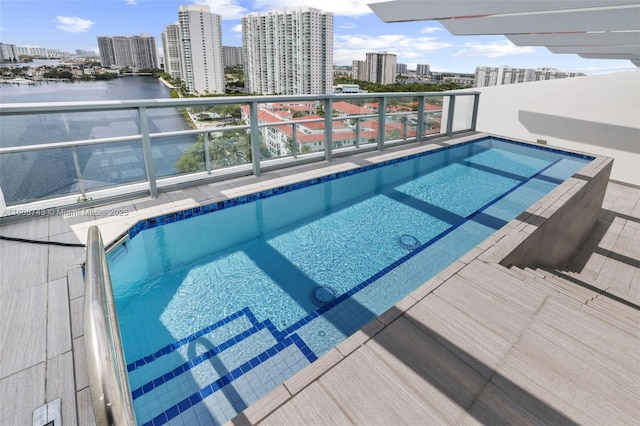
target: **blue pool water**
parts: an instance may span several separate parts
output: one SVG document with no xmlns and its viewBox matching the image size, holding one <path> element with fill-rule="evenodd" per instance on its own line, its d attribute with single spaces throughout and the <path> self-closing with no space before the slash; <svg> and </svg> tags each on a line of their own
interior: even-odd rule
<svg viewBox="0 0 640 426">
<path fill-rule="evenodd" d="M 488 138 L 437 151 L 303 183 L 141 222 L 131 229 L 126 244 L 109 251 L 109 262 L 136 415 L 140 424 L 222 424 L 372 320 L 479 243 L 588 163 L 590 158 Z"/>
</svg>

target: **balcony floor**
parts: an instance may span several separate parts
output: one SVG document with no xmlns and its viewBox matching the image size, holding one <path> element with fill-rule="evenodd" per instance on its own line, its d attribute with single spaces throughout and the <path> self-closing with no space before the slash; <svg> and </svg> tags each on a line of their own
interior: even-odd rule
<svg viewBox="0 0 640 426">
<path fill-rule="evenodd" d="M 526 423 L 637 424 L 640 414 L 640 358 L 640 189 L 609 182 L 599 221 L 591 236 L 565 267 L 554 269 L 505 268 L 478 258 L 490 243 L 483 243 L 373 322 L 237 416 L 232 423 L 299 424 L 325 424 Z M 0 240 L 0 424 L 32 424 L 33 409 L 61 397 L 63 425 L 94 424 L 84 356 L 82 267 L 85 249 Z M 319 163 L 180 190 L 162 194 L 156 199 L 142 199 L 107 207 L 127 209 L 127 216 L 48 216 L 0 226 L 1 236 L 84 244 L 89 226 L 98 225 L 107 244 L 142 218 L 201 205 L 269 186 L 276 186 L 424 149 L 427 145 L 416 145 L 334 159 L 331 163 Z"/>
</svg>

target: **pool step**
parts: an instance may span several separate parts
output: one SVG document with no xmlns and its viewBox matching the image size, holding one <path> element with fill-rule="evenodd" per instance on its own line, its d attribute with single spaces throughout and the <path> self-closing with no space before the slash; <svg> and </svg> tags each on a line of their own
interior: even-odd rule
<svg viewBox="0 0 640 426">
<path fill-rule="evenodd" d="M 525 268 L 513 267 L 509 270 L 514 274 L 519 274 L 524 281 L 546 291 L 564 295 L 581 303 L 584 310 L 617 327 L 636 335 L 640 327 L 640 306 L 634 301 L 610 288 L 603 288 L 587 280 L 569 275 L 562 271 L 549 268 Z"/>
<path fill-rule="evenodd" d="M 213 404 L 220 413 L 226 412 L 230 415 L 222 421 L 216 419 L 214 423 L 222 423 L 246 407 L 245 403 L 249 399 L 255 400 L 290 376 L 291 370 L 286 376 L 278 377 L 288 368 L 294 368 L 294 373 L 317 358 L 296 333 L 286 337 L 277 330 L 269 320 L 259 322 L 249 309 L 245 308 L 221 320 L 128 365 L 130 384 L 136 415 L 140 424 L 163 424 L 163 419 L 169 419 L 187 412 L 200 403 Z M 265 376 L 275 376 L 270 380 L 278 382 L 262 392 L 254 390 L 256 383 L 265 383 Z M 254 377 L 251 385 L 247 385 L 247 378 L 256 375 L 258 370 L 265 369 L 268 363 L 277 364 L 278 368 L 271 368 Z M 238 398 L 236 388 L 243 382 L 244 396 Z M 291 363 L 291 359 L 297 359 L 300 366 L 281 367 Z"/>
<path fill-rule="evenodd" d="M 223 424 L 291 376 L 318 358 L 295 333 L 281 340 L 247 361 L 233 362 L 236 357 L 224 366 L 225 370 L 223 375 L 211 376 L 207 379 L 199 372 L 190 372 L 183 375 L 180 383 L 171 384 L 171 396 L 164 385 L 150 390 L 135 400 L 134 404 L 139 423 L 145 425 L 157 425 L 166 423 L 177 417 L 185 424 L 191 424 L 191 419 L 198 417 L 196 424 Z M 215 361 L 206 365 L 210 371 Z M 142 402 L 137 406 L 136 401 Z"/>
</svg>

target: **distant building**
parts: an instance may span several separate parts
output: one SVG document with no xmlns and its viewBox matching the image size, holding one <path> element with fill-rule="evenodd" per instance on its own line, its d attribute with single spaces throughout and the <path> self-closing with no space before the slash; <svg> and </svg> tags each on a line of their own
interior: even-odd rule
<svg viewBox="0 0 640 426">
<path fill-rule="evenodd" d="M 365 63 L 365 81 L 383 84 L 393 84 L 396 80 L 396 61 L 397 55 L 385 52 L 379 53 L 367 53 Z"/>
<path fill-rule="evenodd" d="M 475 73 L 475 87 L 483 87 L 545 80 L 583 76 L 586 74 L 571 72 L 565 72 L 552 68 L 529 69 L 521 68 L 513 68 L 506 66 L 498 67 L 477 67 Z"/>
<path fill-rule="evenodd" d="M 362 92 L 358 84 L 340 84 L 333 87 L 333 92 L 336 93 L 360 93 Z"/>
<path fill-rule="evenodd" d="M 242 66 L 243 62 L 242 47 L 237 47 L 223 46 L 223 66 L 226 67 Z"/>
<path fill-rule="evenodd" d="M 351 76 L 352 74 L 352 66 L 337 65 L 333 65 L 333 72 L 334 76 L 342 75 L 345 76 Z"/>
<path fill-rule="evenodd" d="M 137 69 L 142 69 L 159 68 L 159 63 L 157 53 L 157 45 L 155 37 L 142 34 L 134 36 L 101 36 L 97 37 L 100 59 L 103 67 L 129 67 Z"/>
<path fill-rule="evenodd" d="M 0 43 L 0 62 L 12 62 L 19 61 L 21 57 L 26 57 L 50 59 L 64 59 L 69 58 L 70 54 L 67 52 L 63 52 L 56 49 L 51 49 L 32 47 L 17 46 L 13 44 Z"/>
<path fill-rule="evenodd" d="M 408 71 L 407 64 L 396 64 L 396 74 L 403 75 L 407 75 L 408 73 Z"/>
<path fill-rule="evenodd" d="M 0 43 L 0 62 L 7 62 L 18 61 L 19 57 L 17 50 L 15 45 L 11 44 Z"/>
<path fill-rule="evenodd" d="M 430 66 L 427 64 L 417 64 L 416 69 L 416 74 L 419 75 L 429 75 L 430 73 Z"/>
<path fill-rule="evenodd" d="M 170 75 L 174 79 L 184 80 L 182 65 L 182 56 L 180 34 L 180 26 L 176 23 L 174 24 L 170 24 L 165 27 L 165 32 L 161 34 L 162 39 L 164 60 L 164 71 Z"/>
<path fill-rule="evenodd" d="M 355 60 L 353 61 L 352 70 L 352 78 L 359 80 L 366 81 L 365 62 L 366 61 L 359 60 Z"/>
<path fill-rule="evenodd" d="M 242 24 L 245 88 L 248 93 L 271 94 L 324 94 L 333 92 L 333 14 L 307 7 L 302 8 L 252 13 L 242 18 Z"/>
</svg>

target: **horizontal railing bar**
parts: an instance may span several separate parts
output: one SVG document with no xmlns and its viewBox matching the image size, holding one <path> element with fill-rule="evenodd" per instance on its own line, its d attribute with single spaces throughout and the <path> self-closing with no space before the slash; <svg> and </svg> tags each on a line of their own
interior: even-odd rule
<svg viewBox="0 0 640 426">
<path fill-rule="evenodd" d="M 121 143 L 141 140 L 142 136 L 138 134 L 128 136 L 114 137 L 97 139 L 81 140 L 76 141 L 60 142 L 32 145 L 5 147 L 0 147 L 0 154 L 18 153 L 49 149 L 56 149 L 94 145 L 108 143 Z"/>
<path fill-rule="evenodd" d="M 58 113 L 81 112 L 130 109 L 136 109 L 140 107 L 153 108 L 169 108 L 182 107 L 239 104 L 248 104 L 258 99 L 259 104 L 310 100 L 343 99 L 367 99 L 385 97 L 389 98 L 418 97 L 467 96 L 472 96 L 480 93 L 475 91 L 467 92 L 400 92 L 378 93 L 337 94 L 297 95 L 251 96 L 189 98 L 121 100 L 117 101 L 89 101 L 0 104 L 0 115 L 9 115 L 43 113 Z"/>
</svg>

